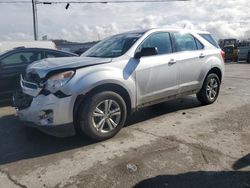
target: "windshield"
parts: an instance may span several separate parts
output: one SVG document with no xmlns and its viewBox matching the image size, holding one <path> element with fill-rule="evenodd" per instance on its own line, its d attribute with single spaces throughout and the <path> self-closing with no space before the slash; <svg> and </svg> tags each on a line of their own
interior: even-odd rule
<svg viewBox="0 0 250 188">
<path fill-rule="evenodd" d="M 223 47 L 225 48 L 223 49 L 225 53 L 233 53 L 234 48 L 231 46 L 227 47 Z"/>
<path fill-rule="evenodd" d="M 126 34 L 121 34 L 110 37 L 106 39 L 105 39 L 94 46 L 81 55 L 81 56 L 94 57 L 111 58 L 118 57 L 122 55 L 127 52 L 130 48 L 142 35 L 141 33 L 124 33 Z"/>
</svg>

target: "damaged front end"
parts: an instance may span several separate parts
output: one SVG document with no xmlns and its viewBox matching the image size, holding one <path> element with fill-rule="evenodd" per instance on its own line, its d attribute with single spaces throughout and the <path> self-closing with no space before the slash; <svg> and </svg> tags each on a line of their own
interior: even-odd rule
<svg viewBox="0 0 250 188">
<path fill-rule="evenodd" d="M 68 131 L 55 131 L 55 133 L 59 132 L 63 132 L 67 133 L 66 137 L 67 136 L 75 134 L 73 123 L 73 118 L 72 116 L 73 112 L 74 96 L 67 95 L 60 90 L 74 75 L 74 71 L 65 71 L 61 73 L 56 73 L 48 78 L 40 78 L 39 75 L 34 72 L 27 72 L 23 77 L 22 75 L 20 83 L 21 85 L 22 91 L 16 92 L 13 97 L 13 106 L 15 107 L 20 120 L 24 122 L 25 125 L 39 128 L 39 129 L 48 131 L 52 128 L 66 129 Z"/>
</svg>

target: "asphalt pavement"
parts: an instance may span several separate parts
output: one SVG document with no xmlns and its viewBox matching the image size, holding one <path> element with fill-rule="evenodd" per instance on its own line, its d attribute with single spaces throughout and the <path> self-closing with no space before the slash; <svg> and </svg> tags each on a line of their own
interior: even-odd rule
<svg viewBox="0 0 250 188">
<path fill-rule="evenodd" d="M 78 136 L 63 138 L 57 138 L 43 133 L 33 128 L 23 127 L 16 116 L 13 108 L 2 103 L 0 109 L 0 187 L 30 187 L 34 188 L 45 187 L 95 187 L 108 188 L 115 187 L 119 188 L 134 187 L 140 188 L 149 187 L 173 187 L 177 188 L 188 187 L 219 187 L 246 188 L 250 186 L 250 64 L 226 64 L 226 76 L 225 76 L 218 101 L 208 106 L 202 106 L 194 96 L 190 96 L 142 109 L 131 116 L 122 130 L 115 138 L 102 142 L 94 142 L 87 138 Z"/>
</svg>

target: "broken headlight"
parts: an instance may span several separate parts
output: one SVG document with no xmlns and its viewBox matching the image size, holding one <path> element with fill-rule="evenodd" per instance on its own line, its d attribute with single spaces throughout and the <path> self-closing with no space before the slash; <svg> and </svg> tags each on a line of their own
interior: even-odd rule
<svg viewBox="0 0 250 188">
<path fill-rule="evenodd" d="M 56 92 L 63 86 L 68 83 L 71 78 L 73 77 L 75 72 L 73 71 L 67 71 L 65 72 L 64 72 L 51 76 L 47 81 L 45 89 L 51 92 L 51 93 L 55 93 Z"/>
</svg>

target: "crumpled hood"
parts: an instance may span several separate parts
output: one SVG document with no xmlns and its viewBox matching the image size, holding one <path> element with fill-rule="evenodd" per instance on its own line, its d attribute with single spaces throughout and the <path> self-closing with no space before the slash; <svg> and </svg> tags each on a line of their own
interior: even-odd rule
<svg viewBox="0 0 250 188">
<path fill-rule="evenodd" d="M 95 65 L 108 63 L 112 62 L 112 59 L 110 58 L 105 58 L 85 57 L 64 57 L 62 58 L 50 58 L 37 61 L 29 65 L 26 70 L 26 73 L 30 73 L 30 72 L 38 74 L 40 78 L 42 78 L 46 77 L 47 74 L 53 71 L 55 71 L 63 69 L 74 69 L 81 68 L 89 66 L 93 66 Z"/>
</svg>

